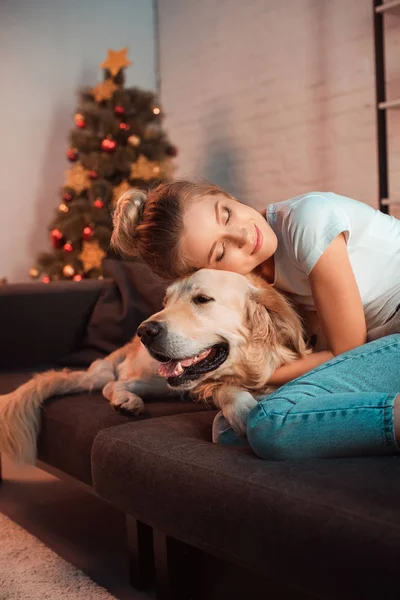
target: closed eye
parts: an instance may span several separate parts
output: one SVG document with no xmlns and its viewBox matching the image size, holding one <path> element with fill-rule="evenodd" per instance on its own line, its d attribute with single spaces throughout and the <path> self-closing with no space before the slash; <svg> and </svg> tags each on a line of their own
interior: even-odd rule
<svg viewBox="0 0 400 600">
<path fill-rule="evenodd" d="M 222 251 L 216 258 L 216 262 L 218 263 L 222 261 L 225 255 L 225 251 L 226 251 L 225 247 L 225 243 L 223 243 L 222 246 Z"/>
<path fill-rule="evenodd" d="M 222 261 L 224 257 L 226 252 L 226 247 L 224 242 L 222 245 L 222 251 L 216 258 L 216 262 L 218 263 Z M 226 218 L 225 225 L 227 225 L 228 224 L 230 220 L 232 215 L 232 211 L 229 207 L 225 206 L 223 208 L 226 213 Z"/>
</svg>

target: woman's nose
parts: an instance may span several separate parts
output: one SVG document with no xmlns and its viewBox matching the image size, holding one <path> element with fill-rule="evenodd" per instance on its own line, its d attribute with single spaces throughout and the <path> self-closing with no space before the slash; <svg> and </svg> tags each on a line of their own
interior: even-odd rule
<svg viewBox="0 0 400 600">
<path fill-rule="evenodd" d="M 239 228 L 230 232 L 230 236 L 233 242 L 240 248 L 241 248 L 246 245 L 248 238 L 248 234 L 246 229 L 244 228 Z"/>
</svg>

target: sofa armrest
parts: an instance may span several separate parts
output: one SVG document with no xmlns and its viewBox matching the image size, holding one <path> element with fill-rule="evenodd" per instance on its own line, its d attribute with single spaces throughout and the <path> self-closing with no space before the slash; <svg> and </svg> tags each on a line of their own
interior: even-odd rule
<svg viewBox="0 0 400 600">
<path fill-rule="evenodd" d="M 0 369 L 16 369 L 29 367 L 53 365 L 62 357 L 78 349 L 82 340 L 88 321 L 101 291 L 107 286 L 113 286 L 113 280 L 86 280 L 79 282 L 64 281 L 47 284 L 40 282 L 31 283 L 11 284 L 0 287 Z"/>
</svg>

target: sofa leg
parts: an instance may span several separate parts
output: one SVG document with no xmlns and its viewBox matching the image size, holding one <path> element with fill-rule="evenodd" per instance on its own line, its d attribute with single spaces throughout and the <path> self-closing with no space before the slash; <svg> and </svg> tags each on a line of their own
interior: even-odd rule
<svg viewBox="0 0 400 600">
<path fill-rule="evenodd" d="M 129 572 L 131 585 L 139 590 L 145 590 L 151 588 L 154 583 L 154 564 L 153 541 L 153 533 L 151 527 L 137 520 L 130 515 L 126 515 L 126 523 L 129 559 Z"/>
<path fill-rule="evenodd" d="M 154 548 L 156 589 L 156 600 L 194 600 L 203 597 L 201 586 L 200 568 L 202 552 L 186 544 L 168 536 L 157 530 L 153 530 Z"/>
</svg>

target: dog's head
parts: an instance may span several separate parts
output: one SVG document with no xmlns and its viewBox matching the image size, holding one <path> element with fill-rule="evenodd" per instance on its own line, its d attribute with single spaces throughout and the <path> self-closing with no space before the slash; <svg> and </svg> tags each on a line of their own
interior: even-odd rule
<svg viewBox="0 0 400 600">
<path fill-rule="evenodd" d="M 183 389 L 194 389 L 203 384 L 219 381 L 224 381 L 251 388 L 264 385 L 273 371 L 280 365 L 305 353 L 300 319 L 287 300 L 278 292 L 259 278 L 252 276 L 246 277 L 232 272 L 203 269 L 190 276 L 171 285 L 166 292 L 165 308 L 141 324 L 138 329 L 138 334 L 151 356 L 160 362 L 159 374 L 166 378 L 171 387 Z"/>
</svg>

